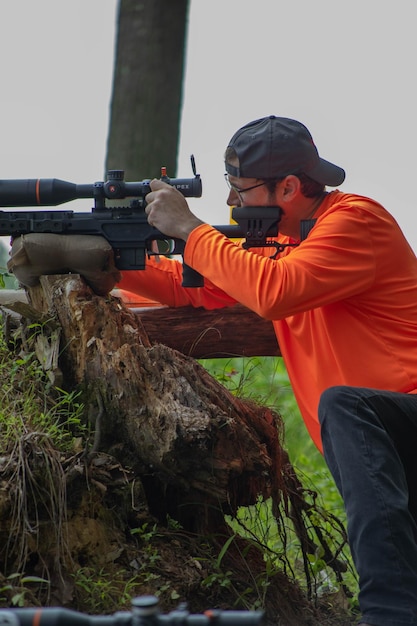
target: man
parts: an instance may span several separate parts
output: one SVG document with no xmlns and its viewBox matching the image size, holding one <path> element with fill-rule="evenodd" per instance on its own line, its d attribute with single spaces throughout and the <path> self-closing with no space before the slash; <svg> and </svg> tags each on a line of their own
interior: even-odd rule
<svg viewBox="0 0 417 626">
<path fill-rule="evenodd" d="M 272 322 L 300 410 L 313 440 L 323 452 L 345 503 L 350 545 L 360 581 L 360 602 L 363 626 L 417 626 L 417 368 L 417 260 L 394 219 L 381 205 L 370 199 L 338 191 L 326 192 L 326 188 L 341 185 L 345 175 L 341 168 L 321 158 L 306 127 L 297 121 L 271 116 L 247 124 L 233 135 L 225 155 L 226 177 L 230 188 L 228 205 L 275 206 L 281 211 L 279 243 L 290 244 L 274 259 L 270 258 L 270 249 L 246 251 L 194 216 L 181 192 L 158 180 L 152 181 L 146 209 L 148 221 L 165 234 L 186 241 L 184 262 L 205 276 L 204 288 L 182 288 L 182 264 L 170 259 L 150 260 L 145 271 L 123 272 L 119 287 L 171 306 L 192 305 L 211 309 L 241 303 Z M 300 240 L 300 229 L 308 225 L 308 235 Z"/>
<path fill-rule="evenodd" d="M 336 187 L 344 181 L 344 170 L 320 158 L 308 129 L 297 121 L 271 116 L 247 124 L 233 136 L 226 152 L 225 163 L 229 188 L 228 205 L 277 206 L 282 210 L 279 241 L 292 244 L 276 259 L 269 258 L 270 251 L 245 251 L 196 217 L 178 191 L 158 180 L 152 181 L 146 209 L 148 221 L 165 234 L 186 241 L 184 261 L 205 276 L 205 288 L 191 289 L 181 288 L 181 265 L 168 259 L 152 264 L 143 272 L 124 272 L 119 286 L 173 306 L 189 304 L 211 308 L 231 305 L 237 301 L 272 321 L 299 407 L 311 436 L 323 453 L 346 505 L 350 545 L 360 581 L 360 602 L 363 624 L 382 626 L 417 625 L 417 392 L 417 260 L 394 219 L 381 205 L 370 199 L 338 191 L 326 192 L 326 186 Z M 316 220 L 307 237 L 300 243 L 300 227 L 304 220 Z"/>
</svg>

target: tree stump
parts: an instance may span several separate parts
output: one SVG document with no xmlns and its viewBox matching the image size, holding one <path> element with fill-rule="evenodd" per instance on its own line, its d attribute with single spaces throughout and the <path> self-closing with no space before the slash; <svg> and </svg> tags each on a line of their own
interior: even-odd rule
<svg viewBox="0 0 417 626">
<path fill-rule="evenodd" d="M 268 409 L 237 398 L 218 383 L 192 358 L 162 344 L 152 344 L 139 317 L 127 309 L 117 298 L 96 296 L 78 276 L 46 276 L 41 278 L 41 286 L 30 290 L 29 299 L 33 307 L 57 318 L 62 332 L 60 365 L 64 380 L 84 386 L 92 410 L 95 431 L 94 452 L 105 451 L 117 457 L 120 453 L 136 474 L 140 472 L 147 495 L 149 509 L 161 519 L 174 518 L 186 529 L 201 532 L 218 530 L 225 512 L 234 514 L 239 506 L 253 504 L 259 496 L 278 498 L 283 486 L 279 470 L 282 465 L 282 450 L 279 440 L 279 417 Z"/>
</svg>

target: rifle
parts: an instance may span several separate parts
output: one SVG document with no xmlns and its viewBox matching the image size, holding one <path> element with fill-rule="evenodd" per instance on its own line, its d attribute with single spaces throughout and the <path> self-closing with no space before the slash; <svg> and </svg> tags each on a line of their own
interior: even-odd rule
<svg viewBox="0 0 417 626">
<path fill-rule="evenodd" d="M 2 626 L 257 626 L 264 621 L 264 612 L 260 610 L 253 611 L 219 610 L 208 610 L 201 614 L 190 614 L 187 609 L 186 604 L 180 604 L 178 608 L 165 615 L 158 613 L 158 599 L 154 596 L 143 596 L 132 599 L 132 612 L 119 611 L 112 615 L 94 616 L 63 608 L 34 608 L 0 609 L 0 622 Z"/>
<path fill-rule="evenodd" d="M 31 233 L 85 234 L 103 236 L 114 250 L 116 267 L 121 270 L 143 270 L 146 266 L 146 258 L 155 255 L 183 255 L 185 244 L 183 240 L 169 238 L 147 223 L 145 195 L 150 192 L 150 180 L 135 182 L 125 182 L 123 170 L 110 170 L 106 181 L 89 184 L 76 184 L 56 179 L 30 179 L 0 180 L 0 207 L 55 206 L 78 199 L 91 198 L 95 201 L 91 212 L 86 213 L 62 210 L 40 211 L 0 211 L 0 236 L 9 235 L 13 238 Z M 274 247 L 277 254 L 283 247 L 270 239 L 278 234 L 278 225 L 281 215 L 280 207 L 236 207 L 231 215 L 237 224 L 213 226 L 228 238 L 244 239 L 244 248 L 265 247 Z M 166 168 L 161 168 L 161 180 L 176 188 L 186 197 L 202 197 L 202 183 L 200 175 L 196 173 L 194 158 L 191 158 L 194 177 L 189 179 L 169 178 L 166 173 Z M 184 264 L 183 271 L 183 287 L 197 287 L 204 285 L 202 276 Z M 107 207 L 105 201 L 131 198 L 129 206 Z"/>
</svg>

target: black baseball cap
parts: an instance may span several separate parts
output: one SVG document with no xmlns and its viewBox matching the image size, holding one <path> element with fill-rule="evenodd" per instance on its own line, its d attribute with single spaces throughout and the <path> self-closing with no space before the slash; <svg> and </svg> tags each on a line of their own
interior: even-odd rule
<svg viewBox="0 0 417 626">
<path fill-rule="evenodd" d="M 229 147 L 233 148 L 239 160 L 239 166 L 235 167 L 226 162 L 226 171 L 233 176 L 239 177 L 264 179 L 283 178 L 291 174 L 299 174 L 303 173 L 321 184 L 334 187 L 342 184 L 345 178 L 345 171 L 341 168 L 320 157 L 309 130 L 301 123 L 295 120 L 271 115 L 248 123 L 236 132 L 229 143 Z"/>
</svg>

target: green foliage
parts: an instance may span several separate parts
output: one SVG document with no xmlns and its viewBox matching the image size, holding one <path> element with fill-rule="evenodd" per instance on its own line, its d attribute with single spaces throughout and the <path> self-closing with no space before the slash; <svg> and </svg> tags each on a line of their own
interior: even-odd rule
<svg viewBox="0 0 417 626">
<path fill-rule="evenodd" d="M 10 597 L 10 605 L 13 607 L 24 607 L 28 598 L 32 600 L 33 594 L 29 584 L 42 585 L 49 585 L 49 581 L 45 579 L 35 576 L 27 576 L 19 573 L 15 573 L 8 576 L 5 580 L 0 583 L 0 602 L 5 601 Z"/>
<path fill-rule="evenodd" d="M 132 597 L 138 594 L 137 588 L 140 584 L 138 577 L 134 576 L 126 580 L 126 571 L 122 569 L 111 573 L 102 568 L 98 570 L 88 567 L 80 567 L 74 575 L 74 579 L 76 594 L 79 598 L 79 602 L 83 605 L 88 605 L 90 612 L 95 614 L 112 613 L 124 606 L 129 609 Z"/>
<path fill-rule="evenodd" d="M 86 436 L 86 427 L 83 420 L 84 408 L 79 390 L 67 391 L 51 384 L 34 352 L 20 352 L 17 346 L 10 349 L 1 333 L 0 343 L 0 453 L 7 454 L 17 441 L 29 432 L 35 432 L 48 438 L 53 446 L 62 451 L 70 450 L 76 437 Z"/>
<path fill-rule="evenodd" d="M 212 542 L 201 543 L 202 555 L 194 557 L 197 561 L 201 563 L 206 575 L 201 583 L 202 589 L 211 590 L 216 594 L 221 590 L 227 590 L 229 601 L 237 608 L 251 610 L 265 607 L 265 594 L 269 585 L 270 578 L 273 574 L 266 563 L 264 570 L 255 574 L 251 567 L 251 559 L 248 553 L 253 547 L 259 550 L 259 545 L 248 541 L 243 549 L 238 532 L 228 536 L 218 552 L 213 547 Z M 236 572 L 228 568 L 225 562 L 228 552 L 232 552 L 228 561 L 234 562 L 237 554 L 240 554 L 241 562 L 246 564 L 247 571 L 245 577 L 236 578 Z M 248 582 L 243 585 L 243 578 Z"/>
<path fill-rule="evenodd" d="M 145 523 L 141 526 L 130 530 L 132 535 L 137 535 L 143 542 L 147 543 L 151 541 L 157 534 L 158 528 L 156 523 L 150 526 L 148 522 L 143 522 Z"/>
<path fill-rule="evenodd" d="M 357 589 L 356 575 L 349 552 L 342 549 L 345 519 L 343 502 L 325 462 L 308 434 L 295 401 L 283 360 L 279 358 L 256 357 L 248 359 L 242 358 L 206 360 L 202 362 L 206 369 L 235 395 L 251 399 L 260 404 L 271 407 L 283 417 L 285 429 L 283 442 L 295 470 L 307 493 L 311 494 L 313 507 L 306 521 L 313 535 L 317 530 L 335 554 L 342 554 L 349 570 L 343 579 L 350 589 Z M 268 583 L 268 578 L 281 567 L 303 584 L 305 570 L 299 538 L 289 519 L 284 530 L 278 527 L 277 521 L 271 510 L 271 502 L 259 500 L 256 505 L 240 508 L 235 519 L 226 518 L 234 532 L 252 541 L 262 549 L 267 574 L 262 582 L 265 587 Z M 321 546 L 315 552 L 307 555 L 309 569 L 314 580 L 315 590 L 319 595 L 334 592 L 338 587 L 338 582 L 324 561 Z M 320 520 L 315 518 L 315 510 L 320 511 Z"/>
<path fill-rule="evenodd" d="M 3 241 L 0 241 L 0 289 L 18 289 L 18 282 L 14 276 L 8 272 L 6 268 L 8 257 L 8 250 L 6 246 Z"/>
<path fill-rule="evenodd" d="M 145 521 L 142 526 L 131 529 L 131 535 L 137 538 L 140 551 L 140 560 L 136 559 L 132 564 L 138 572 L 134 579 L 135 583 L 138 587 L 152 583 L 153 589 L 153 594 L 158 597 L 163 594 L 172 601 L 178 600 L 180 596 L 169 581 L 163 581 L 162 578 L 159 565 L 162 558 L 159 548 L 155 545 L 158 539 L 162 538 L 161 530 L 156 523 L 152 525 Z M 170 532 L 174 532 L 181 529 L 181 525 L 175 520 L 169 517 L 167 520 L 167 526 Z"/>
</svg>

